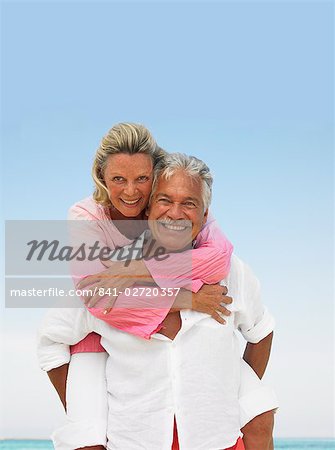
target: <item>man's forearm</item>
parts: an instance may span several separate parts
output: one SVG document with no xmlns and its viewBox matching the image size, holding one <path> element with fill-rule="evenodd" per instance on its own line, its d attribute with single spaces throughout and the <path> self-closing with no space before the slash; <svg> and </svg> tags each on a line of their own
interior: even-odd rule
<svg viewBox="0 0 335 450">
<path fill-rule="evenodd" d="M 47 372 L 50 380 L 56 390 L 63 405 L 65 410 L 66 410 L 66 386 L 69 364 L 65 364 L 61 366 L 51 370 Z"/>
<path fill-rule="evenodd" d="M 264 374 L 269 360 L 271 349 L 273 336 L 273 332 L 256 344 L 248 343 L 244 353 L 243 358 L 252 368 L 258 376 L 260 378 L 262 378 Z"/>
</svg>

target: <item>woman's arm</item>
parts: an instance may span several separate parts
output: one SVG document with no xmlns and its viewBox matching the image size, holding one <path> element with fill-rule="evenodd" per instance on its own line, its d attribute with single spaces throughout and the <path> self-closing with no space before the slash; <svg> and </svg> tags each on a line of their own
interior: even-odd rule
<svg viewBox="0 0 335 450">
<path fill-rule="evenodd" d="M 185 304 L 186 293 L 183 294 L 183 302 L 181 302 L 181 294 L 178 295 L 178 289 L 183 288 L 197 292 L 204 283 L 209 284 L 217 283 L 226 275 L 230 265 L 230 258 L 233 247 L 221 232 L 215 220 L 210 217 L 198 236 L 195 243 L 198 248 L 177 254 L 169 254 L 167 259 L 160 261 L 153 259 L 146 261 L 141 260 L 121 261 L 112 262 L 112 266 L 107 270 L 94 274 L 98 267 L 102 267 L 99 259 L 76 262 L 73 269 L 74 274 L 77 279 L 86 278 L 76 286 L 81 289 L 89 289 L 92 294 L 85 295 L 85 301 L 89 301 L 90 306 L 89 310 L 93 315 L 115 327 L 142 337 L 148 338 L 155 332 L 159 330 L 160 325 L 171 309 L 176 310 L 180 304 Z M 92 214 L 81 208 L 75 207 L 70 214 L 74 227 L 72 235 L 78 247 L 83 241 L 93 247 L 93 242 L 99 242 L 101 247 L 109 245 L 111 248 L 111 243 L 106 241 L 108 232 L 106 223 L 102 223 L 98 220 L 83 220 L 77 225 L 79 219 L 88 218 L 92 219 Z M 224 296 L 222 290 L 213 305 L 212 299 L 207 298 L 203 290 L 194 302 L 190 294 L 185 308 L 179 309 L 193 309 L 213 315 L 216 311 L 216 320 L 221 320 L 217 313 L 230 314 L 220 303 L 231 303 L 230 297 Z M 155 282 L 160 289 L 156 290 L 154 296 L 138 295 L 133 295 L 134 289 L 128 289 L 128 295 L 121 293 L 115 306 L 119 305 L 117 310 L 110 314 L 104 314 L 118 296 L 109 294 L 107 290 L 121 292 L 135 284 L 139 293 L 142 281 L 149 282 Z M 126 298 L 131 298 L 133 303 L 127 306 L 122 303 Z M 166 289 L 175 289 L 172 295 L 166 295 Z M 103 300 L 103 303 L 94 304 L 98 300 Z M 152 270 L 153 274 L 149 274 L 148 267 Z M 107 296 L 101 297 L 101 292 Z"/>
<path fill-rule="evenodd" d="M 116 261 L 108 262 L 111 266 L 107 270 L 87 277 L 78 284 L 79 289 L 89 289 L 94 295 L 85 297 L 90 306 L 89 310 L 93 315 L 115 327 L 148 339 L 153 333 L 158 331 L 161 323 L 169 312 L 184 309 L 192 309 L 210 314 L 217 320 L 224 323 L 218 312 L 229 315 L 229 311 L 220 303 L 231 303 L 231 298 L 224 294 L 228 293 L 220 286 L 213 290 L 203 289 L 197 297 L 186 293 L 184 288 L 197 292 L 205 284 L 213 284 L 218 282 L 226 275 L 230 265 L 230 258 L 233 248 L 230 243 L 221 232 L 214 218 L 209 218 L 208 222 L 198 236 L 196 242 L 198 248 L 177 254 L 169 254 L 169 258 L 162 261 L 153 260 L 148 261 L 138 260 Z M 114 290 L 121 293 L 111 300 L 106 295 L 103 299 L 100 295 Z M 156 282 L 160 289 L 155 289 L 140 284 L 143 280 L 147 282 Z M 153 268 L 156 275 L 152 277 L 148 270 L 147 265 Z M 133 282 L 137 283 L 135 287 L 128 288 Z M 105 314 L 106 310 L 111 310 L 110 314 Z M 144 293 L 149 291 L 149 296 Z"/>
<path fill-rule="evenodd" d="M 116 260 L 103 262 L 109 269 L 86 277 L 80 281 L 78 288 L 83 289 L 89 286 L 92 295 L 88 294 L 85 299 L 89 307 L 94 307 L 100 298 L 99 291 L 110 290 L 117 293 L 136 283 L 154 283 L 163 288 L 182 288 L 197 292 L 205 284 L 217 284 L 229 274 L 231 255 L 234 247 L 221 231 L 215 219 L 209 217 L 205 225 L 195 240 L 193 249 L 178 253 L 171 253 L 164 255 L 163 261 L 158 258 L 129 259 L 125 261 Z"/>
</svg>

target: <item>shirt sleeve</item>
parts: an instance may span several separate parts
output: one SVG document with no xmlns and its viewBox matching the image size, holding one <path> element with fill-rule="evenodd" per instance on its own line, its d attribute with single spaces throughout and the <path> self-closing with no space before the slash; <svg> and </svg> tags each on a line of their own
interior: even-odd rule
<svg viewBox="0 0 335 450">
<path fill-rule="evenodd" d="M 161 287 L 179 287 L 198 292 L 203 284 L 214 284 L 219 282 L 228 275 L 230 268 L 230 262 L 233 249 L 233 246 L 220 229 L 215 219 L 209 215 L 207 221 L 194 242 L 194 248 L 178 254 L 170 253 L 164 261 L 158 261 L 153 258 L 144 261 L 155 282 Z"/>
<path fill-rule="evenodd" d="M 93 330 L 89 323 L 89 317 L 86 311 L 82 308 L 61 308 L 49 310 L 38 331 L 37 342 L 37 354 L 40 367 L 46 371 L 53 369 L 69 362 L 70 358 L 70 351 L 69 346 L 79 342 Z"/>
<path fill-rule="evenodd" d="M 267 309 L 262 303 L 261 298 L 260 283 L 248 266 L 238 259 L 231 275 L 237 284 L 234 288 L 236 293 L 233 292 L 232 296 L 236 302 L 235 306 L 236 310 L 235 315 L 235 326 L 241 333 L 246 340 L 251 343 L 257 343 L 270 334 L 274 329 L 274 319 Z"/>
</svg>

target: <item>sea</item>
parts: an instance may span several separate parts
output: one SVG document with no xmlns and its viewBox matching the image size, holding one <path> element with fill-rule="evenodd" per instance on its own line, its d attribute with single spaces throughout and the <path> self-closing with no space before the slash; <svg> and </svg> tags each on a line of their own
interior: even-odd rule
<svg viewBox="0 0 335 450">
<path fill-rule="evenodd" d="M 335 439 L 321 439 L 323 440 L 315 439 L 276 439 L 275 442 L 275 449 L 298 450 L 335 450 Z M 53 446 L 51 441 L 35 440 L 2 440 L 0 443 L 0 450 L 53 450 Z"/>
</svg>

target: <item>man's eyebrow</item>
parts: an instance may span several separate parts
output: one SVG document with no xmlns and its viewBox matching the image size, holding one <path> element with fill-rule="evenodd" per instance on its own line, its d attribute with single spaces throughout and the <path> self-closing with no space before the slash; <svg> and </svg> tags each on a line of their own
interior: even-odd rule
<svg viewBox="0 0 335 450">
<path fill-rule="evenodd" d="M 197 205 L 201 204 L 200 203 L 200 201 L 196 198 L 192 197 L 188 197 L 183 200 L 184 202 L 189 201 L 191 201 Z"/>
<path fill-rule="evenodd" d="M 158 193 L 155 195 L 159 196 L 163 196 L 169 198 L 170 198 L 168 194 L 164 193 Z"/>
<path fill-rule="evenodd" d="M 184 201 L 193 201 L 195 203 L 199 204 L 200 202 L 197 198 L 191 197 L 187 197 L 182 200 Z M 167 198 L 170 199 L 170 196 L 168 194 L 162 193 L 157 193 L 156 195 L 157 197 L 162 196 Z"/>
</svg>

